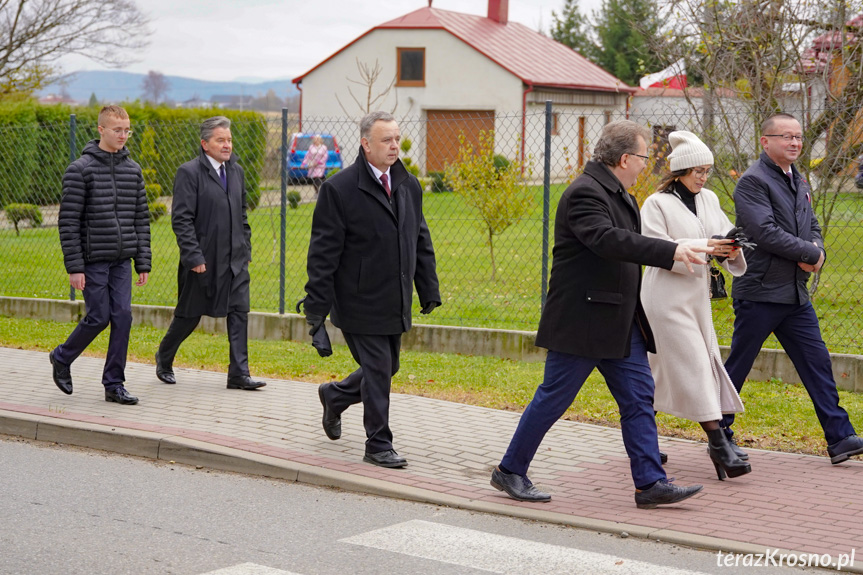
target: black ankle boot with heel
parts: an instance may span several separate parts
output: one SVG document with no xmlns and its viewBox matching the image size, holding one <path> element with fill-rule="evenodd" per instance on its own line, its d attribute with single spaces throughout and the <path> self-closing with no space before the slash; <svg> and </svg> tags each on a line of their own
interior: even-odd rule
<svg viewBox="0 0 863 575">
<path fill-rule="evenodd" d="M 719 480 L 724 480 L 726 476 L 730 478 L 738 477 L 751 472 L 751 468 L 750 464 L 742 460 L 735 454 L 722 429 L 707 430 L 708 440 L 708 449 L 709 455 L 715 467 L 717 474 Z"/>
</svg>

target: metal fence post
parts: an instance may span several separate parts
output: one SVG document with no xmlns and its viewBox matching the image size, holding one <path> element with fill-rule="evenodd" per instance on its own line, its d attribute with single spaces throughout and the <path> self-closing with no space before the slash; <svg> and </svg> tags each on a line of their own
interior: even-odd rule
<svg viewBox="0 0 863 575">
<path fill-rule="evenodd" d="M 542 259 L 541 309 L 544 309 L 546 301 L 548 286 L 548 267 L 549 233 L 550 193 L 550 180 L 552 116 L 552 100 L 546 100 L 545 105 L 545 141 L 544 164 L 543 199 L 543 224 Z"/>
<path fill-rule="evenodd" d="M 69 163 L 75 162 L 77 153 L 76 150 L 76 129 L 77 125 L 76 120 L 76 114 L 70 114 L 69 133 Z M 75 288 L 70 285 L 70 301 L 75 301 L 76 297 Z"/>
<path fill-rule="evenodd" d="M 280 165 L 281 183 L 280 226 L 280 271 L 279 314 L 284 314 L 285 310 L 286 238 L 286 206 L 287 184 L 287 134 L 288 108 L 282 108 Z"/>
</svg>

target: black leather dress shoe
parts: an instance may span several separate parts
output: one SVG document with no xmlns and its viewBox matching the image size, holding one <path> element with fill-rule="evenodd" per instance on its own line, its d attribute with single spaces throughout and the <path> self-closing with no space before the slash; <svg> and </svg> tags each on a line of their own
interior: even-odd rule
<svg viewBox="0 0 863 575">
<path fill-rule="evenodd" d="M 542 491 L 538 490 L 526 476 L 522 476 L 515 473 L 505 473 L 496 467 L 493 471 L 490 482 L 493 487 L 500 491 L 504 491 L 511 497 L 519 501 L 546 502 L 551 501 L 551 495 Z"/>
<path fill-rule="evenodd" d="M 334 413 L 325 400 L 324 391 L 324 387 L 331 384 L 321 384 L 318 388 L 318 395 L 323 408 L 322 426 L 325 433 L 330 440 L 338 440 L 341 436 L 341 421 L 340 416 Z"/>
<path fill-rule="evenodd" d="M 124 387 L 119 387 L 112 391 L 106 390 L 105 393 L 105 400 L 108 402 L 112 402 L 127 405 L 133 405 L 138 403 L 138 398 L 131 395 L 128 392 Z"/>
<path fill-rule="evenodd" d="M 227 389 L 233 389 L 254 390 L 266 386 L 266 382 L 252 380 L 248 375 L 244 376 L 228 377 Z"/>
<path fill-rule="evenodd" d="M 175 376 L 172 367 L 166 367 L 160 359 L 160 355 L 157 351 L 155 355 L 156 367 L 156 374 L 158 379 L 164 383 L 169 384 L 176 384 Z"/>
<path fill-rule="evenodd" d="M 659 451 L 660 456 L 661 464 L 666 464 L 668 460 L 668 455 L 664 452 Z"/>
<path fill-rule="evenodd" d="M 856 435 L 851 435 L 839 441 L 828 446 L 828 452 L 831 458 L 831 463 L 835 465 L 843 462 L 849 459 L 849 457 L 863 454 L 863 438 Z"/>
<path fill-rule="evenodd" d="M 664 505 L 676 503 L 692 497 L 703 489 L 703 485 L 695 485 L 688 487 L 682 487 L 672 484 L 673 478 L 671 479 L 662 479 L 656 482 L 650 489 L 642 490 L 636 490 L 635 499 L 637 507 L 641 509 L 651 509 L 655 508 L 659 505 Z"/>
<path fill-rule="evenodd" d="M 49 360 L 52 366 L 53 372 L 53 379 L 57 387 L 65 394 L 70 395 L 73 393 L 73 385 L 69 366 L 64 365 L 55 360 L 53 349 L 49 354 Z"/>
<path fill-rule="evenodd" d="M 363 458 L 363 461 L 378 466 L 388 468 L 402 468 L 407 466 L 407 462 L 406 459 L 398 455 L 396 451 L 391 449 L 391 450 L 375 453 L 366 452 Z"/>
</svg>

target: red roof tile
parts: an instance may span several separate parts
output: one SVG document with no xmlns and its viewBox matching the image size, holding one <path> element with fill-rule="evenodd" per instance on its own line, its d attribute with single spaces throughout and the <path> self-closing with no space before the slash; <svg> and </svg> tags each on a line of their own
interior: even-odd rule
<svg viewBox="0 0 863 575">
<path fill-rule="evenodd" d="M 440 29 L 449 32 L 528 84 L 541 86 L 588 90 L 633 93 L 635 90 L 573 50 L 519 23 L 510 21 L 506 24 L 501 24 L 485 17 L 428 7 L 424 7 L 371 29 L 304 74 L 292 80 L 297 84 L 308 74 L 364 36 L 378 29 Z"/>
</svg>

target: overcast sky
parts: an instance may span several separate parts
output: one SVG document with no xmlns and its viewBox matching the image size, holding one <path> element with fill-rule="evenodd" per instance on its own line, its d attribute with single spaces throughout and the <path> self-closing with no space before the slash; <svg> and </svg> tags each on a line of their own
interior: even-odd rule
<svg viewBox="0 0 863 575">
<path fill-rule="evenodd" d="M 259 80 L 290 78 L 298 76 L 374 26 L 426 6 L 427 0 L 136 0 L 152 20 L 150 44 L 138 57 L 139 61 L 124 68 L 125 71 L 144 73 L 153 70 L 168 75 L 176 75 L 208 80 L 231 80 L 252 78 Z M 561 12 L 565 0 L 509 0 L 509 18 L 533 29 L 548 30 L 552 21 L 551 11 Z M 434 0 L 432 7 L 486 16 L 487 0 Z M 90 60 L 71 56 L 62 62 L 64 71 L 104 69 Z M 588 14 L 601 6 L 601 0 L 580 0 L 581 11 Z"/>
</svg>

